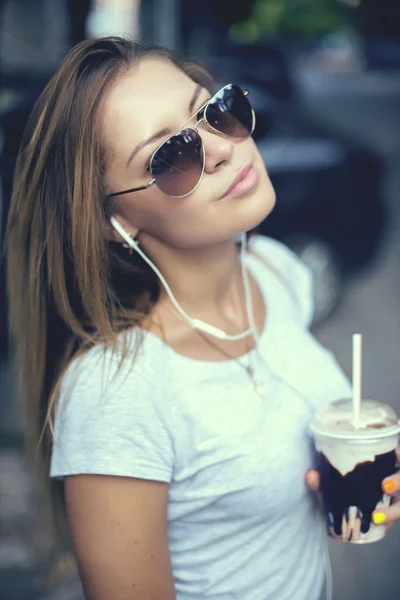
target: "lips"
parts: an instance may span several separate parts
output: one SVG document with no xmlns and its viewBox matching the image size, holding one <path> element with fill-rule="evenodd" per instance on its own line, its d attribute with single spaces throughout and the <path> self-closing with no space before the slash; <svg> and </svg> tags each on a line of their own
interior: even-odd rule
<svg viewBox="0 0 400 600">
<path fill-rule="evenodd" d="M 241 169 L 229 187 L 220 198 L 221 199 L 228 195 L 235 186 L 246 177 L 252 167 L 252 163 L 249 163 L 248 165 Z"/>
</svg>

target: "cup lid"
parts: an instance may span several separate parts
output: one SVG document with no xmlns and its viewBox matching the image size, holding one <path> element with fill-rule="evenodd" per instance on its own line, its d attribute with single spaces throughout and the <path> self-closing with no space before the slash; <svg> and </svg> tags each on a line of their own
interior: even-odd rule
<svg viewBox="0 0 400 600">
<path fill-rule="evenodd" d="M 388 404 L 374 400 L 368 399 L 363 399 L 361 403 L 360 420 L 360 428 L 355 428 L 353 421 L 353 406 L 352 399 L 350 398 L 333 401 L 317 411 L 309 427 L 311 433 L 327 436 L 331 438 L 357 440 L 364 440 L 388 437 L 400 433 L 400 422 L 394 409 Z"/>
</svg>

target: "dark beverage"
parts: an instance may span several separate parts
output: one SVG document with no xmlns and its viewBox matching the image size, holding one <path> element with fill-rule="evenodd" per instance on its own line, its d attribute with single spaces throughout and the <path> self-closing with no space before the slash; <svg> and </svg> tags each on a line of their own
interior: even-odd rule
<svg viewBox="0 0 400 600">
<path fill-rule="evenodd" d="M 317 465 L 321 478 L 321 488 L 326 514 L 328 535 L 346 542 L 355 542 L 370 541 L 381 538 L 382 529 L 372 524 L 372 513 L 381 507 L 388 507 L 393 499 L 389 496 L 383 493 L 381 484 L 384 479 L 395 472 L 396 457 L 394 449 L 386 453 L 375 456 L 375 460 L 357 464 L 351 472 L 343 475 L 333 466 L 322 452 L 317 452 Z"/>
<path fill-rule="evenodd" d="M 369 543 L 383 538 L 386 532 L 385 525 L 375 525 L 372 521 L 372 513 L 391 504 L 392 498 L 382 491 L 382 481 L 396 471 L 396 456 L 395 451 L 398 444 L 400 425 L 395 412 L 389 405 L 373 400 L 362 400 L 359 427 L 354 427 L 352 399 L 334 401 L 317 412 L 310 426 L 310 430 L 313 436 L 316 453 L 316 465 L 321 477 L 321 488 L 326 518 L 328 535 L 342 542 L 359 543 Z"/>
</svg>

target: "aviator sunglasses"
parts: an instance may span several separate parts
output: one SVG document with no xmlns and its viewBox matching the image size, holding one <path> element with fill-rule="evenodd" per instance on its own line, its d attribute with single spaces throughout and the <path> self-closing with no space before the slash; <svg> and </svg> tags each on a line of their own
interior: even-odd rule
<svg viewBox="0 0 400 600">
<path fill-rule="evenodd" d="M 146 185 L 110 194 L 108 198 L 150 188 L 154 184 L 164 193 L 171 197 L 182 198 L 193 192 L 199 184 L 204 173 L 205 157 L 205 151 L 202 139 L 197 129 L 202 120 L 213 130 L 217 133 L 233 139 L 246 139 L 253 133 L 255 125 L 255 113 L 247 97 L 248 91 L 234 84 L 228 84 L 221 89 L 197 111 L 195 115 L 189 119 L 181 129 L 161 144 L 152 155 L 149 164 L 149 169 L 153 179 Z M 193 128 L 185 127 L 195 116 L 198 120 Z"/>
</svg>

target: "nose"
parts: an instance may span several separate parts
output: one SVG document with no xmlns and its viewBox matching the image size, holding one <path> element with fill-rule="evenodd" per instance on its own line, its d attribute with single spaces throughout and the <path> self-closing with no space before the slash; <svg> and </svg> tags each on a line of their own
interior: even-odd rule
<svg viewBox="0 0 400 600">
<path fill-rule="evenodd" d="M 209 174 L 213 173 L 217 170 L 225 163 L 229 162 L 233 153 L 233 145 L 232 141 L 222 135 L 218 135 L 217 133 L 209 129 L 207 125 L 204 121 L 200 123 L 202 126 L 199 132 L 201 136 L 203 143 L 205 155 L 205 160 L 204 171 Z M 199 127 L 199 122 L 196 128 Z"/>
</svg>

